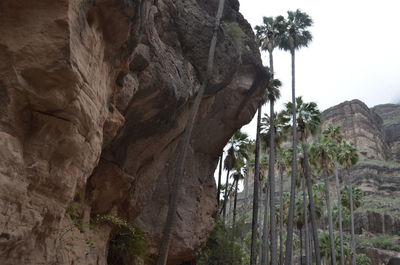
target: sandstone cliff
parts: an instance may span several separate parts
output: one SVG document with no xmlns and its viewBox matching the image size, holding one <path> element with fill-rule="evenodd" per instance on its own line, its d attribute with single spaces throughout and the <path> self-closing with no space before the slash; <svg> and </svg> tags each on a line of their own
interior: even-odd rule
<svg viewBox="0 0 400 265">
<path fill-rule="evenodd" d="M 143 231 L 150 244 L 150 255 L 156 253 L 166 215 L 174 167 L 177 158 L 176 149 L 186 124 L 190 107 L 204 75 L 215 10 L 218 1 L 189 0 L 185 1 L 161 0 L 61 0 L 57 1 L 1 0 L 0 5 L 0 245 L 0 264 L 107 264 L 108 243 L 114 232 L 111 226 L 103 224 L 95 231 L 76 226 L 77 217 L 85 224 L 98 214 L 112 214 L 127 220 Z M 202 103 L 191 144 L 178 211 L 178 223 L 173 235 L 169 263 L 176 264 L 192 259 L 213 227 L 212 215 L 216 208 L 213 173 L 222 148 L 235 130 L 250 121 L 256 110 L 267 79 L 251 28 L 238 11 L 239 5 L 236 0 L 229 0 L 226 5 L 218 40 L 213 77 Z"/>
<path fill-rule="evenodd" d="M 377 105 L 371 109 L 380 116 L 383 120 L 383 130 L 384 130 L 387 142 L 391 148 L 393 159 L 400 163 L 400 104 L 385 104 L 381 105 Z"/>
<path fill-rule="evenodd" d="M 346 138 L 356 143 L 360 156 L 360 162 L 350 171 L 350 181 L 365 191 L 362 206 L 355 212 L 355 226 L 359 239 L 359 251 L 369 256 L 374 264 L 385 265 L 391 257 L 399 256 L 400 253 L 388 250 L 398 249 L 395 245 L 399 243 L 396 237 L 400 232 L 400 170 L 399 157 L 400 151 L 400 105 L 392 104 L 379 105 L 370 109 L 362 102 L 358 100 L 353 100 L 342 103 L 323 112 L 325 128 L 329 123 L 341 126 Z M 382 241 L 379 245 L 372 242 Z M 385 239 L 381 234 L 387 234 Z M 386 248 L 385 251 L 379 248 Z"/>
<path fill-rule="evenodd" d="M 383 128 L 382 127 L 383 122 L 381 117 L 371 110 L 369 109 L 367 105 L 359 100 L 354 100 L 350 101 L 347 101 L 323 111 L 323 119 L 324 121 L 323 128 L 331 124 L 341 127 L 346 139 L 353 141 L 356 145 L 362 159 L 368 159 L 389 160 L 391 157 L 391 152 L 385 137 Z"/>
</svg>

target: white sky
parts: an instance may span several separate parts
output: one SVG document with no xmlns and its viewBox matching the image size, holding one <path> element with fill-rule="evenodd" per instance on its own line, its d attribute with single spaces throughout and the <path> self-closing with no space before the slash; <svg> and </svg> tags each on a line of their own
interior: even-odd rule
<svg viewBox="0 0 400 265">
<path fill-rule="evenodd" d="M 310 28 L 314 38 L 310 46 L 301 50 L 296 53 L 296 96 L 302 96 L 307 101 L 315 101 L 322 110 L 348 100 L 358 98 L 371 107 L 375 105 L 386 103 L 400 103 L 400 1 L 394 0 L 382 0 L 378 1 L 366 0 L 338 0 L 334 1 L 314 0 L 281 0 L 277 1 L 259 0 L 240 0 L 240 11 L 253 27 L 262 24 L 262 16 L 269 16 L 286 15 L 286 10 L 295 10 L 299 8 L 310 15 L 314 21 L 314 26 Z M 274 56 L 275 77 L 280 79 L 283 83 L 281 100 L 277 103 L 278 107 L 291 99 L 290 55 L 276 49 Z M 252 123 L 243 129 L 254 137 L 255 123 L 254 118 Z M 268 65 L 267 55 L 263 54 L 264 63 Z"/>
</svg>

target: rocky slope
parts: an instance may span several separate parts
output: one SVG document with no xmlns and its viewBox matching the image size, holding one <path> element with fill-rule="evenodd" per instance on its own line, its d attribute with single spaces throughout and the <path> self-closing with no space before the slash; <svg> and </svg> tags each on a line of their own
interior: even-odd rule
<svg viewBox="0 0 400 265">
<path fill-rule="evenodd" d="M 383 120 L 383 130 L 384 130 L 387 142 L 391 148 L 393 159 L 398 162 L 400 162 L 400 104 L 384 104 L 382 105 L 377 105 L 371 109 L 380 116 Z"/>
<path fill-rule="evenodd" d="M 186 124 L 190 107 L 204 76 L 214 16 L 218 1 L 126 0 L 64 0 L 56 1 L 2 0 L 0 6 L 0 264 L 106 264 L 110 241 L 117 231 L 110 224 L 99 224 L 96 230 L 85 229 L 86 225 L 98 215 L 112 214 L 128 221 L 143 231 L 150 244 L 150 256 L 154 257 L 157 250 L 166 213 L 177 156 L 176 151 Z M 173 234 L 169 264 L 178 264 L 193 258 L 213 227 L 212 215 L 216 208 L 213 173 L 221 150 L 234 131 L 250 120 L 254 114 L 267 79 L 251 28 L 238 11 L 239 3 L 235 0 L 227 1 L 219 36 L 213 76 L 202 103 L 192 139 L 178 211 L 177 225 Z M 134 260 L 125 258 L 124 264 L 132 264 Z"/>
<path fill-rule="evenodd" d="M 323 117 L 324 123 L 323 128 L 331 124 L 341 127 L 346 139 L 353 141 L 356 145 L 362 159 L 370 159 L 387 160 L 391 159 L 391 151 L 386 140 L 382 126 L 383 122 L 381 117 L 371 110 L 369 109 L 367 105 L 359 100 L 354 100 L 350 101 L 347 101 L 323 111 Z"/>
<path fill-rule="evenodd" d="M 391 257 L 400 256 L 398 252 L 379 249 L 378 246 L 382 247 L 386 244 L 385 249 L 394 248 L 398 239 L 394 237 L 400 233 L 400 199 L 400 166 L 399 162 L 400 126 L 400 105 L 392 104 L 379 105 L 370 109 L 362 102 L 358 100 L 353 100 L 342 103 L 323 112 L 324 122 L 325 127 L 330 123 L 341 126 L 347 140 L 355 142 L 359 151 L 360 161 L 350 172 L 350 180 L 364 191 L 364 195 L 362 207 L 358 209 L 355 215 L 356 232 L 360 238 L 359 251 L 369 256 L 374 264 L 386 265 Z M 376 237 L 380 241 L 384 241 L 387 243 L 371 244 Z M 389 235 L 385 240 L 378 237 L 383 234 Z"/>
</svg>

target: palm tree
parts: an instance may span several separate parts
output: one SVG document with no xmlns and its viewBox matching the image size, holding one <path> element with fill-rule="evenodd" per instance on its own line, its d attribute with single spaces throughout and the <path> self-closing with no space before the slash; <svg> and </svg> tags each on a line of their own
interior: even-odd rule
<svg viewBox="0 0 400 265">
<path fill-rule="evenodd" d="M 338 211 L 339 219 L 338 221 L 339 225 L 340 247 L 340 265 L 344 265 L 345 261 L 344 245 L 343 232 L 343 227 L 342 206 L 340 190 L 340 185 L 338 173 L 338 168 L 337 157 L 339 154 L 340 150 L 339 150 L 344 137 L 340 130 L 340 126 L 334 126 L 330 124 L 327 129 L 325 129 L 323 133 L 324 137 L 329 137 L 335 144 L 335 152 L 336 154 L 334 160 L 334 167 L 335 182 L 337 194 L 338 206 Z"/>
<path fill-rule="evenodd" d="M 279 88 L 282 84 L 278 79 L 274 79 L 269 85 L 267 92 L 267 97 L 270 103 L 270 107 L 269 126 L 268 130 L 267 135 L 269 135 L 269 140 L 267 145 L 269 148 L 269 166 L 268 171 L 270 202 L 270 214 L 271 236 L 271 264 L 277 264 L 277 237 L 276 228 L 275 197 L 275 170 L 274 172 L 275 164 L 275 146 L 276 140 L 275 133 L 276 135 L 275 121 L 274 102 L 280 97 L 280 93 Z M 262 255 L 266 255 L 266 251 L 262 251 Z M 265 217 L 268 216 L 268 213 L 264 213 Z M 262 260 L 266 261 L 265 256 Z M 269 207 L 265 206 L 266 210 Z M 267 200 L 264 202 L 268 204 Z M 266 126 L 265 122 L 263 125 Z M 263 237 L 266 238 L 266 236 Z"/>
<path fill-rule="evenodd" d="M 357 150 L 354 145 L 354 143 L 348 142 L 344 142 L 342 145 L 340 155 L 339 153 L 338 159 L 339 163 L 345 168 L 347 174 L 347 180 L 349 187 L 349 202 L 350 206 L 351 228 L 351 239 L 352 261 L 352 265 L 356 265 L 356 248 L 355 244 L 354 221 L 354 211 L 353 194 L 353 190 L 351 182 L 349 179 L 349 172 L 350 168 L 354 166 L 358 161 L 358 157 Z"/>
<path fill-rule="evenodd" d="M 260 167 L 260 140 L 261 118 L 261 104 L 258 108 L 257 117 L 256 141 L 255 158 L 254 181 L 253 199 L 252 228 L 251 238 L 250 261 L 250 265 L 256 265 L 257 261 L 257 253 L 256 255 L 257 247 L 257 233 L 258 227 L 257 223 L 258 219 L 258 203 L 259 189 Z"/>
<path fill-rule="evenodd" d="M 224 195 L 223 212 L 223 221 L 226 217 L 226 205 L 228 198 L 229 193 L 228 192 L 230 171 L 234 169 L 238 172 L 240 172 L 240 168 L 244 165 L 244 160 L 248 160 L 248 150 L 250 142 L 247 134 L 242 132 L 239 130 L 234 133 L 234 134 L 229 141 L 231 147 L 228 149 L 228 153 L 225 159 L 224 163 L 224 167 L 227 172 L 226 179 L 226 187 Z"/>
<path fill-rule="evenodd" d="M 273 51 L 278 45 L 285 26 L 283 16 L 279 16 L 275 18 L 271 17 L 264 17 L 263 20 L 264 24 L 261 26 L 256 26 L 256 37 L 260 42 L 262 50 L 267 50 L 269 54 L 269 67 L 271 76 L 270 83 L 268 87 L 268 98 L 270 102 L 270 128 L 274 128 L 270 132 L 269 145 L 270 149 L 269 156 L 269 175 L 270 201 L 271 207 L 270 206 L 271 215 L 270 213 L 271 231 L 271 265 L 277 265 L 277 237 L 276 228 L 275 197 L 275 175 L 274 171 L 275 163 L 275 130 L 274 121 L 275 117 L 274 106 L 275 101 L 280 97 L 279 87 L 281 86 L 281 82 L 274 77 Z"/>
<path fill-rule="evenodd" d="M 219 4 L 214 27 L 209 51 L 206 71 L 206 75 L 195 99 L 183 137 L 179 147 L 177 167 L 172 187 L 172 191 L 168 206 L 167 216 L 163 231 L 162 240 L 161 238 L 159 253 L 156 265 L 166 265 L 169 249 L 172 229 L 175 223 L 177 207 L 177 201 L 179 192 L 183 178 L 184 172 L 184 168 L 188 149 L 194 125 L 200 104 L 209 81 L 211 78 L 213 70 L 214 58 L 216 47 L 217 37 L 220 26 L 220 22 L 223 12 L 225 0 L 219 0 Z"/>
<path fill-rule="evenodd" d="M 310 149 L 312 155 L 312 159 L 314 163 L 316 163 L 317 168 L 322 172 L 325 183 L 325 194 L 327 206 L 328 216 L 328 225 L 330 241 L 331 256 L 331 261 L 332 265 L 336 265 L 335 245 L 334 242 L 333 225 L 332 208 L 329 187 L 329 182 L 328 178 L 333 168 L 332 166 L 335 156 L 335 147 L 333 142 L 329 138 L 325 137 L 318 137 L 318 140 L 313 143 Z"/>
<path fill-rule="evenodd" d="M 313 21 L 307 14 L 302 12 L 299 9 L 295 11 L 288 11 L 288 16 L 285 22 L 286 28 L 279 44 L 280 48 L 291 53 L 292 77 L 292 104 L 293 126 L 292 130 L 293 140 L 293 148 L 291 186 L 291 198 L 289 210 L 289 217 L 287 233 L 288 233 L 286 247 L 286 252 L 285 265 L 291 265 L 292 263 L 291 259 L 292 255 L 293 237 L 293 226 L 294 208 L 296 192 L 295 184 L 297 173 L 296 166 L 297 156 L 297 128 L 296 107 L 295 84 L 295 50 L 308 46 L 312 39 L 312 34 L 306 29 L 312 25 Z"/>
<path fill-rule="evenodd" d="M 311 219 L 316 260 L 316 264 L 320 265 L 319 245 L 318 240 L 315 205 L 314 204 L 314 198 L 312 188 L 311 176 L 309 167 L 308 150 L 309 149 L 307 141 L 308 137 L 316 133 L 321 123 L 321 114 L 317 107 L 317 104 L 313 102 L 305 103 L 301 97 L 297 97 L 295 101 L 296 108 L 295 113 L 297 118 L 296 122 L 298 125 L 297 131 L 299 134 L 302 145 L 303 157 L 302 163 L 304 174 L 306 180 L 309 199 Z M 284 114 L 288 120 L 293 119 L 292 111 L 294 106 L 291 101 L 285 104 L 285 109 Z M 297 173 L 297 167 L 293 167 L 292 163 L 292 178 L 294 169 Z M 286 255 L 285 264 L 287 264 L 288 249 L 286 249 Z M 290 207 L 289 209 L 289 215 L 288 232 L 289 234 L 290 216 Z M 292 155 L 292 157 L 297 157 L 297 155 Z M 293 126 L 296 124 L 292 121 Z M 291 184 L 291 190 L 293 188 Z M 287 242 L 287 248 L 289 247 Z M 291 198 L 292 200 L 292 193 Z"/>
<path fill-rule="evenodd" d="M 224 168 L 227 172 L 225 186 L 224 199 L 222 207 L 223 215 L 223 222 L 225 222 L 226 214 L 226 205 L 228 197 L 229 177 L 230 172 L 235 166 L 236 162 L 235 149 L 233 144 L 233 142 L 231 146 L 228 150 L 227 155 L 224 161 Z"/>
</svg>

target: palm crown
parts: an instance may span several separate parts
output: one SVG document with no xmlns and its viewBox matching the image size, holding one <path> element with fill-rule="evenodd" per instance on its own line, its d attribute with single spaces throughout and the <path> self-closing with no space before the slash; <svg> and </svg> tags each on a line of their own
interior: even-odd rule
<svg viewBox="0 0 400 265">
<path fill-rule="evenodd" d="M 300 141 L 306 141 L 307 137 L 316 133 L 321 123 L 321 114 L 315 102 L 311 102 L 307 103 L 303 101 L 302 97 L 296 97 L 296 107 L 298 130 L 300 134 Z M 284 112 L 287 119 L 290 120 L 292 119 L 292 106 L 293 106 L 292 102 L 285 103 L 286 108 Z"/>
<path fill-rule="evenodd" d="M 284 50 L 294 52 L 292 51 L 297 50 L 303 47 L 308 47 L 308 45 L 312 40 L 312 36 L 311 32 L 306 29 L 312 25 L 313 21 L 309 15 L 305 13 L 298 9 L 295 11 L 288 11 L 288 16 L 285 22 L 286 31 L 283 32 L 280 38 L 279 47 Z"/>
<path fill-rule="evenodd" d="M 283 16 L 278 16 L 276 17 L 263 17 L 263 25 L 255 27 L 256 33 L 256 37 L 262 50 L 267 50 L 270 52 L 272 52 L 274 48 L 278 46 L 281 41 L 282 36 L 286 26 L 285 20 Z"/>
</svg>

